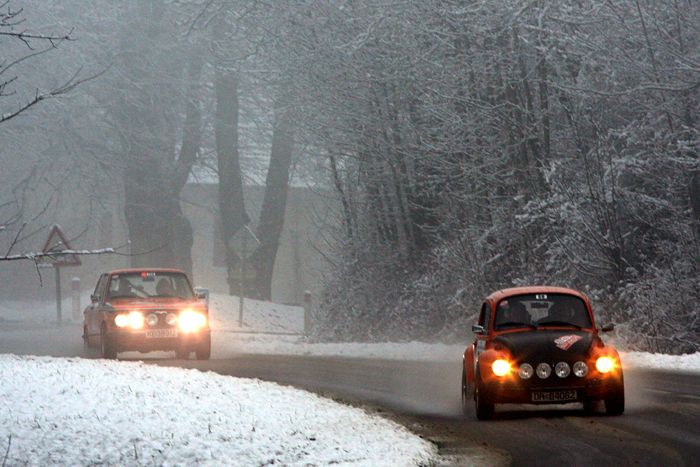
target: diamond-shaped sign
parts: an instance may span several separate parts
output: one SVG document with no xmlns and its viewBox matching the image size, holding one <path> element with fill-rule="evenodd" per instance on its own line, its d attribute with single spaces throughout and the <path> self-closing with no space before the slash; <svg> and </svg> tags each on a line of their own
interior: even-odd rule
<svg viewBox="0 0 700 467">
<path fill-rule="evenodd" d="M 42 252 L 46 255 L 38 258 L 37 263 L 50 265 L 54 267 L 75 266 L 79 266 L 81 262 L 78 256 L 74 253 L 62 253 L 72 249 L 65 237 L 59 225 L 54 225 L 50 232 Z"/>
</svg>

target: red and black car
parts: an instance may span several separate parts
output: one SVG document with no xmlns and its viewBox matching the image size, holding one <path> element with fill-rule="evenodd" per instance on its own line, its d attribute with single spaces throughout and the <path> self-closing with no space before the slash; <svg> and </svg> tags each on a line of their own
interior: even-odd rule
<svg viewBox="0 0 700 467">
<path fill-rule="evenodd" d="M 86 348 L 99 348 L 103 358 L 115 359 L 118 352 L 131 351 L 147 352 L 154 351 L 175 351 L 178 358 L 188 358 L 193 351 L 197 359 L 204 360 L 209 359 L 211 352 L 211 334 L 207 304 L 196 296 L 189 279 L 184 272 L 172 269 L 125 269 L 102 274 L 91 297 L 91 304 L 84 311 L 83 337 Z"/>
<path fill-rule="evenodd" d="M 625 402 L 623 373 L 618 352 L 601 340 L 595 325 L 590 303 L 585 295 L 574 290 L 558 287 L 538 286 L 506 289 L 491 294 L 483 301 L 478 322 L 472 329 L 475 335 L 475 342 L 465 350 L 462 379 L 462 400 L 466 412 L 472 398 L 475 402 L 477 419 L 489 419 L 493 417 L 496 404 L 559 404 L 575 402 L 583 403 L 586 410 L 593 411 L 602 400 L 607 414 L 618 415 L 624 412 Z M 612 325 L 602 326 L 601 332 L 614 330 Z"/>
</svg>

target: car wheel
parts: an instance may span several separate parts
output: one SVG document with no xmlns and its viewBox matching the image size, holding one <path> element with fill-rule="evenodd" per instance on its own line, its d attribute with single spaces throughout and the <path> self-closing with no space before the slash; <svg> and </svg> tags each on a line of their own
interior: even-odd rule
<svg viewBox="0 0 700 467">
<path fill-rule="evenodd" d="M 467 370 L 463 369 L 462 375 L 461 398 L 463 411 L 465 414 L 470 412 L 471 401 L 473 400 L 474 396 L 474 384 L 467 381 L 466 375 L 466 371 Z"/>
<path fill-rule="evenodd" d="M 463 368 L 462 374 L 461 395 L 462 408 L 464 413 L 467 413 L 468 407 L 466 383 L 466 372 Z"/>
<path fill-rule="evenodd" d="M 493 418 L 495 410 L 495 403 L 487 402 L 488 396 L 483 381 L 481 377 L 479 368 L 477 366 L 475 373 L 476 382 L 475 395 L 475 406 L 477 419 L 482 420 L 489 420 Z"/>
<path fill-rule="evenodd" d="M 619 415 L 623 414 L 625 407 L 625 401 L 624 388 L 622 387 L 614 391 L 604 399 L 605 410 L 608 415 Z"/>
<path fill-rule="evenodd" d="M 585 413 L 589 415 L 593 414 L 597 411 L 599 404 L 600 400 L 587 400 L 583 402 L 583 408 Z"/>
<path fill-rule="evenodd" d="M 625 400 L 624 395 L 609 398 L 604 400 L 605 408 L 607 414 L 615 416 L 615 415 L 619 415 L 623 414 L 625 406 Z"/>
<path fill-rule="evenodd" d="M 181 348 L 176 350 L 176 358 L 179 359 L 185 360 L 189 359 L 189 358 L 191 351 L 188 349 L 186 349 Z"/>
<path fill-rule="evenodd" d="M 605 412 L 609 415 L 621 415 L 624 411 L 625 405 L 624 381 L 622 372 L 620 373 L 619 380 L 611 386 L 607 394 L 604 399 Z"/>
<path fill-rule="evenodd" d="M 83 332 L 83 336 L 84 349 L 83 347 L 84 354 L 89 354 L 91 349 L 88 335 L 87 330 L 88 329 L 84 328 Z"/>
<path fill-rule="evenodd" d="M 100 346 L 101 354 L 102 358 L 107 359 L 117 359 L 117 352 L 113 344 L 109 339 L 106 331 L 106 327 L 102 326 L 101 330 L 100 339 Z"/>
<path fill-rule="evenodd" d="M 211 346 L 209 343 L 208 345 L 200 347 L 201 348 L 196 349 L 195 354 L 197 360 L 208 360 L 210 359 L 211 351 Z"/>
</svg>

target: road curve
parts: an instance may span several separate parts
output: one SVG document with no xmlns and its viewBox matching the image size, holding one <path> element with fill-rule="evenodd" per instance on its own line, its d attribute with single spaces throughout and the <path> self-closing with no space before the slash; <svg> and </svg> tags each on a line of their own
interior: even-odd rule
<svg viewBox="0 0 700 467">
<path fill-rule="evenodd" d="M 438 445 L 445 460 L 444 466 L 477 465 L 618 467 L 623 466 L 700 466 L 700 375 L 670 372 L 626 370 L 627 411 L 620 417 L 608 417 L 602 412 L 587 416 L 578 405 L 547 407 L 499 406 L 494 421 L 477 421 L 473 412 L 463 414 L 459 405 L 460 364 L 427 362 L 286 356 L 242 355 L 234 359 L 207 361 L 150 360 L 155 363 L 216 372 L 225 375 L 273 381 L 315 391 L 334 398 L 359 405 L 368 404 Z"/>
<path fill-rule="evenodd" d="M 225 375 L 274 381 L 314 391 L 339 400 L 377 410 L 437 444 L 445 460 L 439 467 L 468 466 L 612 466 L 700 466 L 700 374 L 635 370 L 625 370 L 627 408 L 623 416 L 609 417 L 601 413 L 587 416 L 576 405 L 550 408 L 499 406 L 494 421 L 476 421 L 473 411 L 462 415 L 459 397 L 460 363 L 411 362 L 391 360 L 260 355 L 240 355 L 235 358 L 205 361 L 153 358 L 148 353 L 139 359 L 150 363 L 211 371 Z M 79 326 L 53 327 L 26 327 L 12 323 L 0 323 L 0 353 L 62 357 L 84 357 Z"/>
</svg>

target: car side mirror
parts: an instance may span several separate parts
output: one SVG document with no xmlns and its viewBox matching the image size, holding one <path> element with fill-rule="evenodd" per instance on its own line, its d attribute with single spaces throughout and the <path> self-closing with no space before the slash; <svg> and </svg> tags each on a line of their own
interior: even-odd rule
<svg viewBox="0 0 700 467">
<path fill-rule="evenodd" d="M 601 331 L 602 332 L 607 333 L 605 332 L 610 332 L 614 330 L 614 325 L 613 323 L 609 323 L 602 326 Z"/>
<path fill-rule="evenodd" d="M 92 302 L 96 302 L 100 300 L 99 299 L 98 295 L 94 294 L 92 294 L 91 293 L 90 298 Z"/>
<path fill-rule="evenodd" d="M 476 334 L 484 334 L 485 332 L 485 330 L 483 326 L 479 325 L 472 325 L 472 332 Z"/>
<path fill-rule="evenodd" d="M 194 288 L 196 299 L 203 301 L 207 304 L 207 307 L 209 304 L 209 297 L 210 293 L 208 289 L 201 287 L 196 287 Z"/>
</svg>

